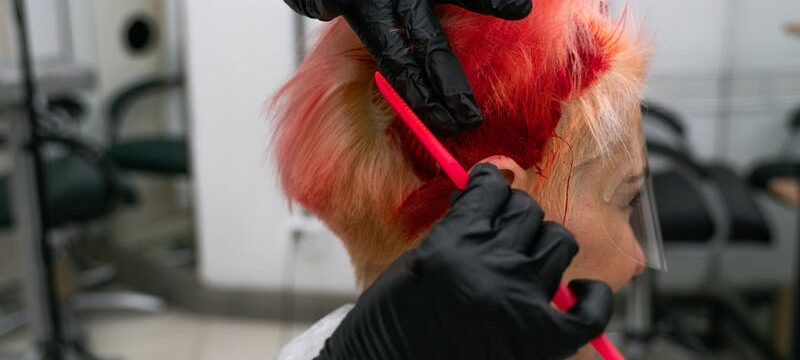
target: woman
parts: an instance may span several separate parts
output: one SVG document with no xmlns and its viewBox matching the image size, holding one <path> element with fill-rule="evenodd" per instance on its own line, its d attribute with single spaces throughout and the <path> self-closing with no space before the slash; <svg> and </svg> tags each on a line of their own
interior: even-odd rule
<svg viewBox="0 0 800 360">
<path fill-rule="evenodd" d="M 596 278 L 619 290 L 646 264 L 629 220 L 646 175 L 639 107 L 647 61 L 647 49 L 632 30 L 626 19 L 611 20 L 597 1 L 552 1 L 538 1 L 531 16 L 512 22 L 473 13 L 451 6 L 438 6 L 435 11 L 473 90 L 483 116 L 483 125 L 442 141 L 458 160 L 467 169 L 483 161 L 495 165 L 516 189 L 525 191 L 539 201 L 547 220 L 561 224 L 573 233 L 581 249 L 564 274 L 564 281 Z M 275 136 L 275 149 L 281 181 L 287 195 L 317 215 L 342 239 L 350 255 L 359 286 L 366 289 L 407 250 L 416 248 L 447 210 L 454 187 L 392 113 L 371 82 L 377 64 L 345 22 L 339 18 L 328 25 L 318 44 L 276 98 L 279 115 Z"/>
</svg>

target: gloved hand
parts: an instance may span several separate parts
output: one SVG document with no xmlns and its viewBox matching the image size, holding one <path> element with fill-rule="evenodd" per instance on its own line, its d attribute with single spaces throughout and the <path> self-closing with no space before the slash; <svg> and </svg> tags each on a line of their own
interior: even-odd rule
<svg viewBox="0 0 800 360">
<path fill-rule="evenodd" d="M 577 244 L 569 232 L 559 225 L 543 221 L 542 209 L 526 193 L 511 189 L 494 165 L 482 164 L 473 169 L 467 189 L 455 201 L 443 220 L 435 226 L 419 247 L 404 254 L 367 289 L 327 342 L 317 359 L 343 360 L 408 359 L 418 360 L 443 359 L 518 359 L 533 360 L 565 358 L 603 332 L 611 316 L 613 300 L 611 290 L 604 282 L 577 279 L 569 284 L 579 302 L 565 314 L 549 305 L 565 269 L 578 250 Z"/>
<path fill-rule="evenodd" d="M 478 13 L 490 15 L 509 20 L 522 19 L 530 13 L 532 6 L 531 0 L 283 0 L 295 11 L 306 16 L 326 21 L 342 15 L 376 59 L 380 70 L 398 92 L 431 130 L 441 135 L 452 135 L 465 128 L 475 128 L 481 124 L 482 118 L 471 88 L 458 61 L 453 53 L 433 11 L 433 5 L 441 3 L 453 4 Z"/>
</svg>

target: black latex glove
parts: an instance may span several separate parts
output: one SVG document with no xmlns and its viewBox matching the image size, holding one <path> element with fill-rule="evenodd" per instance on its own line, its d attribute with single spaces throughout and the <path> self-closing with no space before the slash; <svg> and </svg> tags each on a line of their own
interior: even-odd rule
<svg viewBox="0 0 800 360">
<path fill-rule="evenodd" d="M 454 135 L 461 129 L 478 127 L 481 123 L 482 118 L 471 88 L 456 57 L 453 53 L 433 11 L 433 5 L 443 3 L 453 4 L 475 12 L 510 20 L 522 19 L 530 13 L 532 6 L 531 0 L 283 0 L 299 14 L 326 21 L 342 15 L 376 59 L 380 70 L 398 92 L 431 130 L 441 135 Z"/>
<path fill-rule="evenodd" d="M 533 199 L 523 192 L 509 189 L 505 179 L 493 165 L 483 164 L 474 168 L 466 191 L 457 198 L 443 220 L 435 226 L 419 247 L 404 254 L 367 289 L 327 342 L 317 359 L 347 360 L 364 359 L 490 359 L 494 360 L 515 359 L 535 360 L 564 358 L 572 354 L 603 331 L 611 316 L 613 299 L 610 288 L 600 281 L 578 280 L 569 283 L 579 302 L 565 314 L 549 305 L 564 272 L 579 248 L 568 230 L 557 224 L 543 221 L 543 212 Z"/>
</svg>

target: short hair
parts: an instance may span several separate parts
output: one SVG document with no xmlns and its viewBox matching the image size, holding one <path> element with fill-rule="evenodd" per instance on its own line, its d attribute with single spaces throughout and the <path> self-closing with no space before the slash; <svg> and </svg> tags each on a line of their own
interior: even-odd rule
<svg viewBox="0 0 800 360">
<path fill-rule="evenodd" d="M 483 126 L 441 140 L 465 169 L 492 155 L 505 155 L 544 178 L 562 166 L 555 163 L 563 147 L 554 146 L 553 139 L 564 138 L 580 153 L 595 152 L 604 153 L 625 142 L 631 131 L 625 119 L 638 110 L 647 58 L 647 47 L 626 25 L 625 15 L 616 21 L 606 16 L 597 0 L 537 0 L 532 14 L 521 21 L 506 21 L 443 4 L 435 10 L 471 85 L 484 118 Z M 338 18 L 326 26 L 316 46 L 273 100 L 277 118 L 274 135 L 274 149 L 280 181 L 286 194 L 323 220 L 344 241 L 362 284 L 412 245 L 446 211 L 454 186 L 397 118 L 379 94 L 372 81 L 376 63 L 344 20 Z"/>
</svg>

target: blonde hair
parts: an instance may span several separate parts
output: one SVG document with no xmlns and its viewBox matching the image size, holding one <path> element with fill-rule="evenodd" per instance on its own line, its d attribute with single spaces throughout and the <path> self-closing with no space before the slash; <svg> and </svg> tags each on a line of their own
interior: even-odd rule
<svg viewBox="0 0 800 360">
<path fill-rule="evenodd" d="M 631 135 L 626 121 L 638 108 L 647 56 L 637 38 L 626 32 L 622 21 L 616 23 L 602 14 L 596 1 L 539 0 L 532 15 L 521 21 L 511 22 L 471 13 L 452 6 L 439 6 L 436 12 L 473 88 L 484 115 L 484 126 L 443 141 L 465 168 L 490 155 L 506 155 L 538 175 L 536 188 L 530 190 L 545 207 L 563 204 L 564 186 L 576 160 L 602 154 L 623 143 Z M 350 255 L 360 285 L 367 285 L 404 251 L 416 245 L 429 226 L 447 210 L 447 196 L 454 188 L 398 122 L 371 82 L 377 64 L 345 22 L 338 18 L 327 25 L 317 45 L 273 101 L 277 116 L 273 143 L 281 184 L 288 197 L 310 210 L 342 239 Z"/>
</svg>

